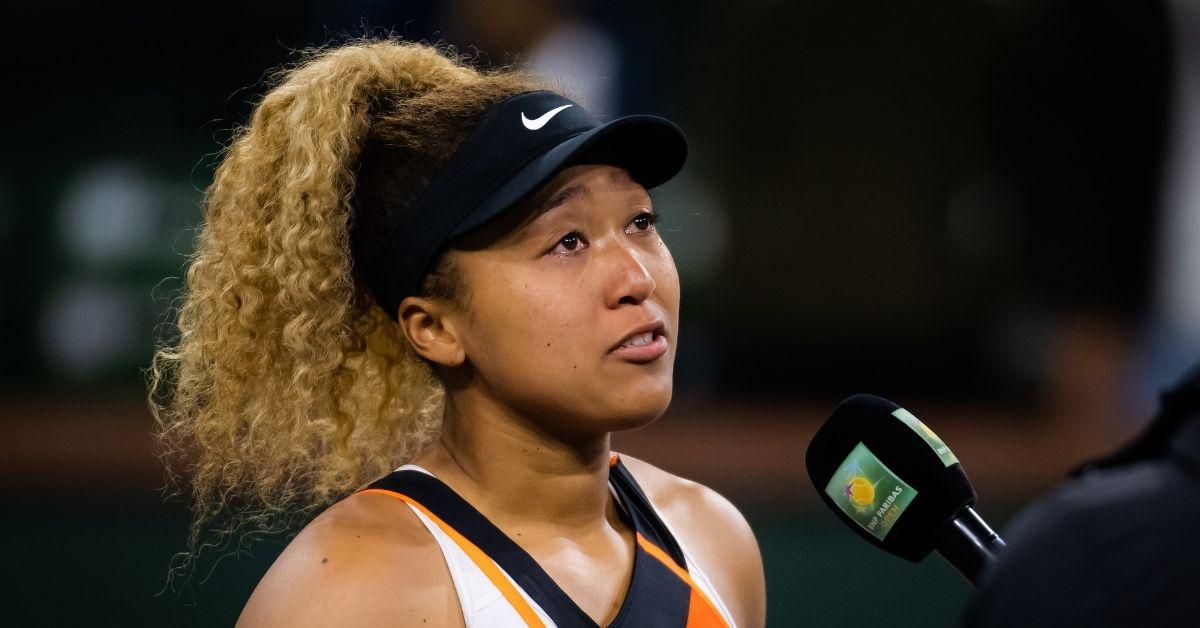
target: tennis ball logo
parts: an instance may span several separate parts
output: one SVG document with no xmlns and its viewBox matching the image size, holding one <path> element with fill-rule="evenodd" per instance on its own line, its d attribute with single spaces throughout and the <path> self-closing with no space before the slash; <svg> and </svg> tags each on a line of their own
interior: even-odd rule
<svg viewBox="0 0 1200 628">
<path fill-rule="evenodd" d="M 849 478 L 844 488 L 845 494 L 848 499 L 860 512 L 868 510 L 874 505 L 875 499 L 875 485 L 862 475 L 855 474 Z"/>
</svg>

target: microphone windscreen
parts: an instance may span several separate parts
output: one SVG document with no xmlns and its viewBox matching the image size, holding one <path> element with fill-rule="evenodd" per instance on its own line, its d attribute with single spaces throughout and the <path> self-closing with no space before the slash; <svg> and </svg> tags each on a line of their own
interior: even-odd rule
<svg viewBox="0 0 1200 628">
<path fill-rule="evenodd" d="M 914 562 L 920 561 L 933 550 L 940 533 L 956 514 L 976 502 L 976 495 L 961 465 L 948 446 L 916 417 L 895 403 L 876 396 L 859 394 L 844 400 L 814 436 L 806 451 L 806 466 L 816 491 L 837 516 L 867 541 L 893 554 Z"/>
</svg>

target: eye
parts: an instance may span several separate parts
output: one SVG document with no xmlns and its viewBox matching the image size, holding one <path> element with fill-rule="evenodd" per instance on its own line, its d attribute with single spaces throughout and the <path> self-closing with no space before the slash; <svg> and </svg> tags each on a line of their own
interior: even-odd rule
<svg viewBox="0 0 1200 628">
<path fill-rule="evenodd" d="M 581 252 L 588 245 L 579 231 L 574 231 L 562 237 L 551 250 L 550 253 L 563 257 L 575 255 Z"/>
<path fill-rule="evenodd" d="M 652 212 L 643 212 L 634 218 L 630 223 L 632 231 L 628 230 L 625 233 L 654 231 L 659 220 L 659 215 Z"/>
</svg>

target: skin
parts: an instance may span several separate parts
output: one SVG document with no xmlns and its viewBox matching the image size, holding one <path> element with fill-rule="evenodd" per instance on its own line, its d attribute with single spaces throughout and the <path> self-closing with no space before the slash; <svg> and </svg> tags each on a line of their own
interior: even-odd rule
<svg viewBox="0 0 1200 628">
<path fill-rule="evenodd" d="M 448 391 L 442 436 L 413 461 L 435 474 L 529 553 L 582 610 L 603 626 L 616 617 L 633 572 L 634 532 L 620 518 L 607 487 L 611 432 L 647 425 L 665 411 L 671 399 L 680 292 L 675 262 L 653 226 L 650 196 L 620 168 L 584 164 L 564 170 L 525 205 L 453 253 L 466 293 L 456 304 L 411 296 L 400 304 L 400 325 L 417 352 L 434 364 Z M 464 625 L 452 580 L 436 542 L 407 506 L 383 495 L 354 495 L 329 508 L 298 535 L 260 582 L 238 622 L 243 626 L 289 626 Z M 707 487 L 677 477 L 623 454 L 622 459 L 708 577 L 740 627 L 765 625 L 765 586 L 759 549 L 747 521 L 729 501 Z M 624 360 L 609 351 L 642 323 L 661 320 L 668 353 L 644 365 Z"/>
</svg>

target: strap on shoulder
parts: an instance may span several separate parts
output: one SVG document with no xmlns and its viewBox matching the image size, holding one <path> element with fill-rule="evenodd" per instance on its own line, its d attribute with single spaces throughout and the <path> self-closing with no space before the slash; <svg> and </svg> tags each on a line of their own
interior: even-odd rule
<svg viewBox="0 0 1200 628">
<path fill-rule="evenodd" d="M 661 519 L 642 489 L 618 455 L 613 454 L 610 465 L 610 482 L 620 497 L 622 502 L 627 505 L 637 532 L 663 550 L 682 570 L 687 571 L 687 564 L 679 544 Z"/>
</svg>

